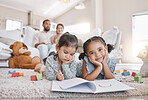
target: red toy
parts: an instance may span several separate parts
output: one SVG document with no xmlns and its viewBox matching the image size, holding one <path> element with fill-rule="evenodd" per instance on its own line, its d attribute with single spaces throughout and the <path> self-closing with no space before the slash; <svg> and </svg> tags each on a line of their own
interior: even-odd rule
<svg viewBox="0 0 148 100">
<path fill-rule="evenodd" d="M 12 77 L 19 77 L 19 73 L 18 72 L 16 73 L 12 73 Z"/>
<path fill-rule="evenodd" d="M 134 72 L 132 72 L 132 76 L 135 76 L 137 74 Z"/>
<path fill-rule="evenodd" d="M 36 75 L 32 75 L 31 77 L 31 81 L 36 81 L 37 79 Z"/>
</svg>

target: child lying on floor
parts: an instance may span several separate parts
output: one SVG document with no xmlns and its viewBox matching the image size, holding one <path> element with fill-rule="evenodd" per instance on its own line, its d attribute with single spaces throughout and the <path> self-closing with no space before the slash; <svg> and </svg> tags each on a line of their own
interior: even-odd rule
<svg viewBox="0 0 148 100">
<path fill-rule="evenodd" d="M 82 74 L 82 66 L 78 66 L 78 65 L 74 60 L 75 56 L 74 56 L 76 51 L 78 47 L 78 40 L 76 36 L 71 34 L 67 32 L 68 33 L 63 34 L 60 38 L 57 45 L 56 46 L 57 54 L 52 55 L 47 58 L 46 63 L 46 79 L 51 80 L 56 80 L 56 79 L 61 81 L 65 79 L 69 79 L 74 78 L 77 76 L 80 76 L 81 72 Z M 78 74 L 79 72 L 80 74 Z"/>
</svg>

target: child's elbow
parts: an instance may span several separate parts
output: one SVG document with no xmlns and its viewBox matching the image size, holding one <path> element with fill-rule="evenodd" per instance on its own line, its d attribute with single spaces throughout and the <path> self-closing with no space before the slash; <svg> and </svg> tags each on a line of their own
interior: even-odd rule
<svg viewBox="0 0 148 100">
<path fill-rule="evenodd" d="M 94 81 L 94 79 L 86 76 L 84 77 L 83 75 L 83 79 L 90 81 Z"/>
<path fill-rule="evenodd" d="M 112 74 L 110 77 L 106 77 L 106 79 L 115 79 L 115 78 Z"/>
</svg>

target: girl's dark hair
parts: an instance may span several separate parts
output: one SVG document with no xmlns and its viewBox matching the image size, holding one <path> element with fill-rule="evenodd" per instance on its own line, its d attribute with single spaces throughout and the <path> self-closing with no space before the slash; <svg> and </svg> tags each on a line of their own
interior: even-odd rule
<svg viewBox="0 0 148 100">
<path fill-rule="evenodd" d="M 76 36 L 71 34 L 68 32 L 64 33 L 60 38 L 58 43 L 59 45 L 58 46 L 59 48 L 65 45 L 66 46 L 71 46 L 76 48 L 77 51 L 78 45 L 78 40 Z M 49 53 L 48 57 L 47 57 L 43 59 L 44 65 L 46 62 L 47 58 L 52 55 L 54 56 L 54 61 L 58 55 L 58 54 L 54 52 L 50 52 L 52 53 Z"/>
<path fill-rule="evenodd" d="M 57 30 L 58 26 L 62 26 L 64 30 L 64 25 L 60 23 L 58 24 L 57 24 L 56 28 Z"/>
<path fill-rule="evenodd" d="M 106 43 L 104 39 L 102 37 L 98 36 L 95 36 L 91 38 L 86 41 L 83 45 L 83 49 L 84 53 L 81 53 L 79 56 L 79 60 L 84 59 L 85 53 L 87 53 L 87 48 L 89 44 L 93 41 L 97 41 L 101 42 L 105 47 L 107 45 L 108 49 L 108 53 L 110 53 L 114 48 L 114 46 L 110 44 L 107 44 Z"/>
<path fill-rule="evenodd" d="M 54 57 L 57 55 L 54 51 L 49 53 L 49 55 L 47 57 L 43 59 L 43 62 L 45 64 L 48 57 L 52 55 L 54 55 Z M 54 59 L 55 59 L 55 58 Z"/>
<path fill-rule="evenodd" d="M 60 48 L 65 45 L 66 46 L 68 46 L 75 47 L 77 51 L 78 45 L 78 40 L 76 36 L 71 34 L 68 32 L 67 32 L 63 34 L 60 38 L 58 42 L 58 47 Z"/>
</svg>

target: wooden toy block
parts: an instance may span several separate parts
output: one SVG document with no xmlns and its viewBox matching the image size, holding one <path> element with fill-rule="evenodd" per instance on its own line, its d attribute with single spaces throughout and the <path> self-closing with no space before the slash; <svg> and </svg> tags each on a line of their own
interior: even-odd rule
<svg viewBox="0 0 148 100">
<path fill-rule="evenodd" d="M 140 76 L 142 79 L 142 74 L 140 73 L 136 73 L 135 77 L 136 76 Z"/>
<path fill-rule="evenodd" d="M 120 70 L 116 70 L 113 72 L 117 73 L 120 73 Z"/>
<path fill-rule="evenodd" d="M 16 73 L 15 69 L 14 71 L 9 70 L 8 74 L 9 72 L 9 74 Z"/>
<path fill-rule="evenodd" d="M 22 72 L 23 73 L 19 72 L 19 76 L 24 76 L 24 73 Z"/>
<path fill-rule="evenodd" d="M 32 75 L 31 77 L 31 81 L 36 81 L 37 79 L 36 75 Z"/>
<path fill-rule="evenodd" d="M 16 73 L 12 73 L 12 77 L 19 77 L 19 73 L 18 72 Z"/>
<path fill-rule="evenodd" d="M 135 76 L 137 74 L 134 72 L 132 72 L 132 76 Z"/>
<path fill-rule="evenodd" d="M 139 82 L 141 82 L 142 78 L 142 74 L 140 73 L 136 73 L 134 79 L 134 81 Z"/>
<path fill-rule="evenodd" d="M 135 76 L 134 79 L 134 81 L 139 82 L 141 82 L 141 76 Z"/>
<path fill-rule="evenodd" d="M 127 69 L 124 69 L 123 72 L 127 72 Z"/>
<path fill-rule="evenodd" d="M 130 72 L 123 72 L 122 75 L 125 76 L 129 76 L 130 74 Z"/>
<path fill-rule="evenodd" d="M 37 79 L 38 80 L 42 80 L 42 74 L 38 74 L 36 75 Z"/>
</svg>

